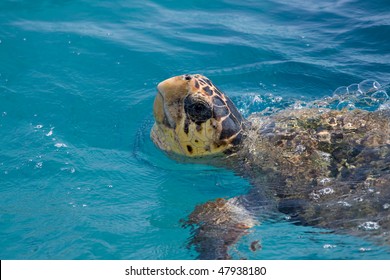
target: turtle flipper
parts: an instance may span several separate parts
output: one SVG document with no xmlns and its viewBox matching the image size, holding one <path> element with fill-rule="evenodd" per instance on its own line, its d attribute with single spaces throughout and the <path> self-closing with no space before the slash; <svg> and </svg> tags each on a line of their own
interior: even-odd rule
<svg viewBox="0 0 390 280">
<path fill-rule="evenodd" d="M 231 258 L 228 252 L 230 246 L 236 243 L 243 235 L 247 234 L 249 229 L 258 223 L 254 218 L 245 208 L 240 205 L 237 198 L 233 198 L 228 200 L 220 198 L 197 206 L 189 216 L 188 220 L 185 224 L 194 226 L 194 236 L 190 243 L 199 254 L 198 259 L 229 259 Z"/>
</svg>

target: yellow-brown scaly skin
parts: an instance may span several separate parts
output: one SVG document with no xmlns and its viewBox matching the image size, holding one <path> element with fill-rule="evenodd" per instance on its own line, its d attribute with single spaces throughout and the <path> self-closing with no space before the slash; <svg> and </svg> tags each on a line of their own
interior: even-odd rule
<svg viewBox="0 0 390 280">
<path fill-rule="evenodd" d="M 199 75 L 184 75 L 171 78 L 161 82 L 158 86 L 158 91 L 154 103 L 154 113 L 155 123 L 151 132 L 151 136 L 156 145 L 163 150 L 169 152 L 179 155 L 190 157 L 200 157 L 220 154 L 234 146 L 241 136 L 243 125 L 243 120 L 241 116 L 235 108 L 231 109 L 231 100 L 221 92 L 206 77 Z"/>
</svg>

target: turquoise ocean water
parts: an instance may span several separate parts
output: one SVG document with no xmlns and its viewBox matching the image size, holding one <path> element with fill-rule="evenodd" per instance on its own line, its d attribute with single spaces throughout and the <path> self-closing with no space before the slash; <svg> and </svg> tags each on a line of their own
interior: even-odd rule
<svg viewBox="0 0 390 280">
<path fill-rule="evenodd" d="M 62 0 L 0 0 L 0 259 L 194 259 L 198 254 L 187 245 L 192 233 L 181 226 L 180 220 L 185 219 L 197 204 L 220 197 L 231 197 L 247 192 L 250 184 L 230 171 L 202 165 L 176 163 L 154 147 L 148 136 L 152 121 L 152 106 L 157 82 L 172 76 L 187 73 L 200 73 L 207 76 L 231 97 L 245 115 L 268 107 L 279 108 L 293 104 L 302 104 L 333 95 L 334 91 L 354 97 L 353 85 L 349 90 L 340 87 L 362 82 L 361 87 L 381 84 L 378 98 L 368 105 L 372 109 L 388 105 L 387 91 L 390 80 L 390 1 L 271 0 L 209 1 Z M 390 250 L 358 238 L 332 234 L 322 234 L 324 230 L 292 225 L 286 219 L 267 221 L 255 228 L 237 244 L 232 253 L 235 258 L 264 259 L 390 259 Z M 248 245 L 254 240 L 261 240 L 262 250 L 251 252 Z M 335 106 L 344 106 L 342 101 Z"/>
</svg>

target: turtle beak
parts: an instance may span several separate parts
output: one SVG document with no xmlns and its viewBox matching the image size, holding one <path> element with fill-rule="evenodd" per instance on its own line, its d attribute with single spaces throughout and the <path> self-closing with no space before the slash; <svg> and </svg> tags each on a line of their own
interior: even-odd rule
<svg viewBox="0 0 390 280">
<path fill-rule="evenodd" d="M 170 78 L 159 83 L 157 87 L 158 92 L 155 98 L 153 111 L 155 120 L 158 124 L 162 124 L 171 128 L 174 128 L 176 125 L 176 116 L 173 115 L 177 112 L 177 109 L 173 109 L 174 105 L 172 104 L 180 104 L 183 99 L 187 93 L 188 89 L 188 82 L 181 76 L 175 76 L 177 77 Z"/>
<path fill-rule="evenodd" d="M 185 97 L 188 93 L 188 80 L 185 80 L 184 76 L 176 76 L 163 81 L 158 84 L 157 88 L 158 92 L 155 98 L 154 105 L 154 115 L 155 119 L 158 124 L 163 124 L 171 128 L 176 127 L 176 121 L 178 121 L 178 108 L 183 101 Z"/>
<path fill-rule="evenodd" d="M 162 94 L 159 92 L 158 92 L 155 98 L 153 108 L 153 113 L 155 121 L 160 124 L 163 123 L 164 117 L 165 117 L 164 106 L 164 100 Z"/>
<path fill-rule="evenodd" d="M 162 96 L 165 102 L 168 104 L 173 101 L 178 99 L 184 98 L 184 96 L 187 92 L 188 88 L 188 81 L 184 79 L 183 80 L 183 76 L 176 76 L 163 81 L 159 83 L 157 87 L 158 91 Z"/>
</svg>

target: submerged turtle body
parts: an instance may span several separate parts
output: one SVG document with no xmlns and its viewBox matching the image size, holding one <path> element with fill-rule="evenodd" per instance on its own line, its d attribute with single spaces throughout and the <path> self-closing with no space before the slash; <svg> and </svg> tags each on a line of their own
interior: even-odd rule
<svg viewBox="0 0 390 280">
<path fill-rule="evenodd" d="M 266 186 L 268 181 L 269 189 L 277 200 L 277 206 L 280 211 L 290 215 L 301 223 L 340 230 L 345 229 L 364 229 L 365 222 L 375 224 L 380 229 L 372 234 L 383 234 L 383 238 L 389 245 L 390 219 L 389 203 L 390 199 L 390 119 L 388 113 L 382 111 L 372 112 L 359 110 L 349 111 L 337 111 L 318 109 L 286 111 L 271 117 L 251 117 L 252 125 L 246 132 L 246 136 L 237 152 L 236 158 L 242 161 L 239 169 L 242 174 L 248 174 L 255 186 L 260 188 Z"/>
<path fill-rule="evenodd" d="M 187 157 L 209 159 L 210 163 L 229 168 L 249 179 L 253 185 L 253 189 L 247 194 L 227 200 L 221 199 L 199 205 L 189 217 L 189 224 L 197 225 L 197 233 L 193 241 L 202 258 L 228 258 L 228 247 L 233 244 L 253 226 L 264 211 L 277 210 L 288 215 L 295 221 L 301 224 L 321 227 L 358 235 L 364 233 L 376 238 L 382 243 L 390 244 L 390 115 L 388 111 L 341 110 L 315 109 L 286 110 L 271 116 L 259 116 L 254 114 L 245 121 L 232 102 L 205 77 L 200 75 L 183 75 L 166 80 L 158 85 L 158 94 L 155 101 L 154 114 L 156 121 L 151 134 L 153 141 L 165 151 Z"/>
</svg>

